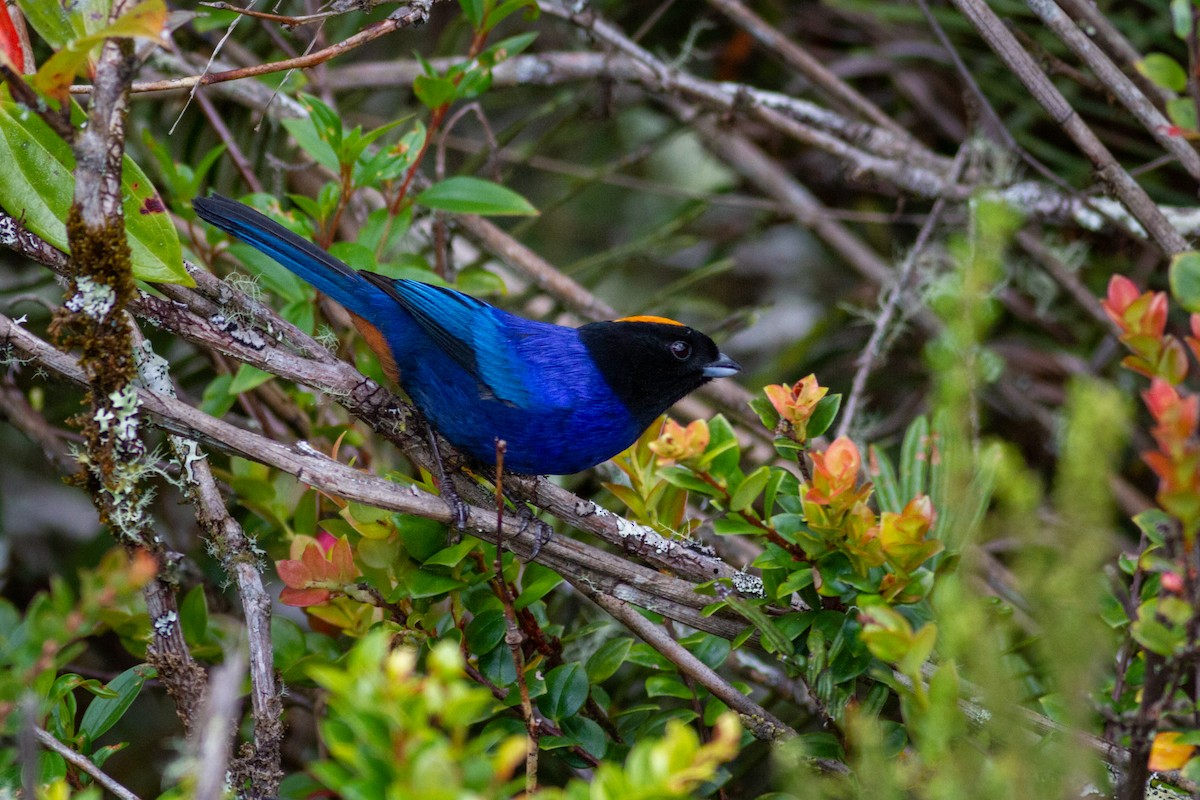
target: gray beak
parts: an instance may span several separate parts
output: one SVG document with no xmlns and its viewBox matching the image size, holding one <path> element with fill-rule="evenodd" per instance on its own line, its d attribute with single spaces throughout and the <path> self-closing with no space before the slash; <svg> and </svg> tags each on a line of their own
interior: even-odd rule
<svg viewBox="0 0 1200 800">
<path fill-rule="evenodd" d="M 740 365 L 729 357 L 723 353 L 718 353 L 718 358 L 703 369 L 701 374 L 706 378 L 723 378 L 732 376 L 741 371 Z"/>
</svg>

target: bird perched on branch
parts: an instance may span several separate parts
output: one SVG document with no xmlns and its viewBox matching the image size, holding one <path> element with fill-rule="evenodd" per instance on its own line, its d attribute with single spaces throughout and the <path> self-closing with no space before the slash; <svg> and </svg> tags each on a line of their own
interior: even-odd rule
<svg viewBox="0 0 1200 800">
<path fill-rule="evenodd" d="M 574 474 L 601 463 L 628 447 L 655 419 L 679 399 L 712 379 L 732 376 L 741 369 L 704 334 L 673 320 L 642 315 L 572 328 L 518 317 L 460 292 L 412 280 L 391 279 L 372 272 L 355 270 L 245 204 L 217 195 L 192 201 L 198 216 L 267 255 L 345 307 L 391 379 L 396 380 L 437 431 L 460 451 L 494 466 L 496 439 L 506 441 L 505 470 L 533 474 Z"/>
</svg>

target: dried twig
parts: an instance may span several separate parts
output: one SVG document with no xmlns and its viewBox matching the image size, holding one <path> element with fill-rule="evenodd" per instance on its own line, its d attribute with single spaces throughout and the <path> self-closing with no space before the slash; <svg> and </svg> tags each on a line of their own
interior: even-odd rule
<svg viewBox="0 0 1200 800">
<path fill-rule="evenodd" d="M 1200 153 L 1183 137 L 1171 135 L 1171 123 L 1132 80 L 1125 75 L 1093 41 L 1071 19 L 1067 17 L 1053 0 L 1027 0 L 1027 5 L 1102 81 L 1106 91 L 1111 92 L 1123 106 L 1128 109 L 1162 148 L 1175 157 L 1194 179 L 1200 180 Z"/>
<path fill-rule="evenodd" d="M 934 204 L 911 249 L 901 264 L 893 284 L 887 287 L 880 312 L 876 318 L 872 333 L 857 361 L 855 374 L 845 405 L 842 410 L 836 436 L 841 437 L 849 432 L 856 419 L 858 405 L 862 399 L 867 379 L 877 360 L 883 356 L 895 320 L 907 298 L 914 288 L 917 264 L 940 221 L 947 204 L 946 198 L 940 198 Z M 969 149 L 965 144 L 960 150 L 955 160 L 956 171 L 960 171 L 965 166 Z"/>
<path fill-rule="evenodd" d="M 832 72 L 819 60 L 802 47 L 783 35 L 739 0 L 708 0 L 711 4 L 735 22 L 766 48 L 780 57 L 786 64 L 812 82 L 817 89 L 834 101 L 856 112 L 864 118 L 904 140 L 911 140 L 910 133 L 875 105 Z"/>
<path fill-rule="evenodd" d="M 1165 254 L 1172 255 L 1189 249 L 1187 243 L 1174 229 L 1154 202 L 1119 163 L 1053 84 L 1041 71 L 1036 62 L 1020 45 L 1002 21 L 983 0 L 951 0 L 967 18 L 989 45 L 1022 82 L 1038 102 L 1091 161 L 1104 181 L 1147 232 L 1150 238 Z"/>
<path fill-rule="evenodd" d="M 33 735 L 40 744 L 59 755 L 71 765 L 88 775 L 107 791 L 120 800 L 139 800 L 137 795 L 118 782 L 94 764 L 92 760 L 70 748 L 41 727 L 34 726 Z"/>
</svg>

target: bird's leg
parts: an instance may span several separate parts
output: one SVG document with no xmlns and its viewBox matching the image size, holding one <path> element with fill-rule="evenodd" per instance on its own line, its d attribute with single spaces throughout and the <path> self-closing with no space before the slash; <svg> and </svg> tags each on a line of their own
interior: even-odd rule
<svg viewBox="0 0 1200 800">
<path fill-rule="evenodd" d="M 496 491 L 498 516 L 497 520 L 498 550 L 502 547 L 503 541 L 501 529 L 503 520 L 503 506 L 506 499 L 512 503 L 522 524 L 520 529 L 510 538 L 520 537 L 533 525 L 536 530 L 535 537 L 531 551 L 526 561 L 534 561 L 542 548 L 549 540 L 552 534 L 552 530 L 549 525 L 536 517 L 529 504 L 516 497 L 511 496 L 511 492 L 504 487 L 504 456 L 507 444 L 504 440 L 496 439 L 496 465 L 493 472 L 493 478 Z"/>
<path fill-rule="evenodd" d="M 542 548 L 550 539 L 553 533 L 552 528 L 545 522 L 537 518 L 531 508 L 526 503 L 520 502 L 516 504 L 518 509 L 517 517 L 522 520 L 522 526 L 518 535 L 527 531 L 531 526 L 535 528 L 535 537 L 532 550 L 527 561 L 535 561 Z"/>
<path fill-rule="evenodd" d="M 425 419 L 425 424 L 437 472 L 437 477 L 440 493 L 443 500 L 450 508 L 455 530 L 460 531 L 465 530 L 469 511 L 467 504 L 462 500 L 445 470 L 437 439 L 437 435 L 430 423 Z"/>
</svg>

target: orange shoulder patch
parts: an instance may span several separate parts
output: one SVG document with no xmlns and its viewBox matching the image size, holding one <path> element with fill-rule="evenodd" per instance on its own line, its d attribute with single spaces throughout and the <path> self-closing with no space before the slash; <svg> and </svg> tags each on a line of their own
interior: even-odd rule
<svg viewBox="0 0 1200 800">
<path fill-rule="evenodd" d="M 653 316 L 641 315 L 622 318 L 615 320 L 617 322 L 634 322 L 651 323 L 672 325 L 684 327 L 683 323 L 668 318 Z"/>
<path fill-rule="evenodd" d="M 348 312 L 354 325 L 366 341 L 368 345 L 379 358 L 381 366 L 386 376 L 394 383 L 399 383 L 399 370 L 384 336 L 380 330 L 363 318 L 352 312 Z"/>
</svg>

